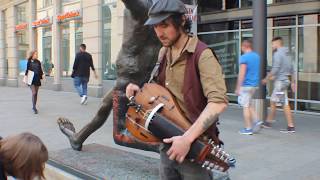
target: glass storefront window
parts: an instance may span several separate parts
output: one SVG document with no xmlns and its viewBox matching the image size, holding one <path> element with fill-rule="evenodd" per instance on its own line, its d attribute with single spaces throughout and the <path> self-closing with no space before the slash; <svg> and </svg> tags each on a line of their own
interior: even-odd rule
<svg viewBox="0 0 320 180">
<path fill-rule="evenodd" d="M 80 46 L 83 42 L 83 37 L 82 24 L 83 26 L 82 21 L 76 21 L 75 24 L 75 55 L 78 51 L 79 53 L 79 48 Z"/>
<path fill-rule="evenodd" d="M 66 3 L 71 2 L 76 0 L 62 0 L 63 3 Z"/>
<path fill-rule="evenodd" d="M 225 0 L 226 8 L 226 9 L 230 9 L 239 8 L 239 0 Z"/>
<path fill-rule="evenodd" d="M 227 88 L 228 93 L 234 93 L 237 79 L 238 70 L 239 48 L 239 32 L 225 32 L 227 33 L 223 33 L 207 34 L 199 35 L 199 38 L 209 46 L 216 54 L 218 58 L 223 69 L 223 74 L 224 72 Z"/>
<path fill-rule="evenodd" d="M 271 41 L 273 37 L 279 36 L 283 38 L 284 46 L 288 48 L 288 52 L 291 57 L 294 68 L 297 73 L 297 92 L 293 93 L 289 87 L 288 90 L 288 95 L 290 99 L 290 105 L 292 109 L 296 109 L 300 111 L 320 112 L 320 25 L 320 14 L 308 14 L 306 15 L 270 18 L 268 21 L 273 23 L 274 27 L 269 27 L 267 31 L 267 71 L 270 71 L 273 59 L 272 58 Z M 213 49 L 214 49 L 220 60 L 225 74 L 227 89 L 230 98 L 230 102 L 236 102 L 236 96 L 233 95 L 234 91 L 234 87 L 236 83 L 238 70 L 238 59 L 240 51 L 239 43 L 244 39 L 253 37 L 252 30 L 252 20 L 241 20 L 241 29 L 229 30 L 230 24 L 233 24 L 237 28 L 235 21 L 219 23 L 203 24 L 197 25 L 200 27 L 198 37 L 206 43 Z M 270 81 L 267 85 L 267 97 L 270 97 L 273 87 L 273 82 Z M 298 22 L 296 21 L 296 17 L 298 18 Z M 295 101 L 297 101 L 296 106 L 295 105 Z M 238 38 L 239 34 L 241 39 Z"/>
<path fill-rule="evenodd" d="M 42 0 L 42 8 L 48 7 L 52 5 L 53 4 L 53 0 Z"/>
<path fill-rule="evenodd" d="M 8 36 L 7 21 L 8 23 L 7 16 L 7 10 L 4 10 L 3 13 L 3 17 L 4 23 L 3 21 L 4 28 L 3 26 L 4 32 L 4 37 L 5 45 L 4 56 L 5 60 L 4 67 L 5 65 L 4 70 L 4 74 L 7 75 L 8 75 L 8 58 L 7 54 L 8 50 L 8 38 L 7 34 Z"/>
<path fill-rule="evenodd" d="M 292 2 L 296 2 L 296 0 L 273 0 L 275 4 L 276 3 L 283 3 Z"/>
<path fill-rule="evenodd" d="M 43 66 L 43 70 L 46 76 L 52 76 L 54 65 L 52 59 L 52 31 L 51 27 L 46 27 L 44 28 L 43 29 L 43 37 L 42 41 L 43 45 L 42 44 L 43 50 L 43 57 L 42 62 Z"/>
<path fill-rule="evenodd" d="M 295 16 L 292 16 L 288 17 L 279 17 L 273 18 L 273 25 L 274 27 L 279 26 L 285 26 L 296 25 L 296 18 Z"/>
<path fill-rule="evenodd" d="M 223 1 L 221 0 L 200 0 L 202 1 L 198 1 L 199 8 L 199 12 L 201 13 L 204 12 L 208 12 L 219 11 L 223 10 Z"/>
<path fill-rule="evenodd" d="M 206 12 L 211 12 L 224 10 L 228 9 L 232 9 L 239 8 L 239 0 L 200 0 L 202 1 L 198 1 L 199 8 L 199 12 L 201 13 Z"/>
<path fill-rule="evenodd" d="M 22 75 L 24 74 L 26 66 L 23 65 L 26 65 L 27 59 L 26 61 L 28 54 L 28 48 L 29 46 L 27 36 L 27 30 L 23 30 L 16 33 L 17 37 L 18 47 L 17 53 L 18 51 L 19 68 L 19 74 Z"/>
<path fill-rule="evenodd" d="M 251 29 L 253 24 L 252 21 L 253 20 L 242 20 L 241 23 L 241 29 Z"/>
<path fill-rule="evenodd" d="M 16 18 L 17 24 L 24 23 L 27 21 L 26 12 L 27 3 L 23 3 L 23 4 L 18 5 L 16 9 L 17 10 L 17 14 Z"/>
<path fill-rule="evenodd" d="M 18 48 L 17 50 L 19 62 L 19 74 L 23 75 L 26 67 L 25 67 L 27 60 L 26 61 L 29 46 L 28 31 L 28 29 L 24 29 L 17 32 L 16 32 Z M 21 3 L 23 4 L 19 4 L 16 8 L 16 24 L 19 24 L 24 23 L 27 21 L 26 12 L 27 3 Z"/>
<path fill-rule="evenodd" d="M 109 5 L 105 5 L 102 7 L 102 11 L 103 31 L 103 40 L 102 45 L 103 49 L 102 68 L 102 74 L 103 80 L 115 79 L 116 77 L 116 69 L 115 64 L 112 64 L 111 61 L 111 13 Z"/>
<path fill-rule="evenodd" d="M 298 72 L 298 99 L 308 100 L 315 101 L 320 101 L 320 45 L 319 41 L 320 35 L 320 26 L 312 26 L 310 27 L 299 27 L 299 42 L 298 53 L 299 65 L 301 65 Z M 320 112 L 320 104 L 312 103 L 305 103 L 301 102 L 296 109 L 304 111 L 316 111 Z"/>
<path fill-rule="evenodd" d="M 199 24 L 198 27 L 198 31 L 201 32 L 210 32 L 215 31 L 232 30 L 239 29 L 239 21 L 230 21 L 226 22 L 222 22 L 207 24 Z"/>
<path fill-rule="evenodd" d="M 241 0 L 241 8 L 245 8 L 252 7 L 253 0 Z"/>
<path fill-rule="evenodd" d="M 61 25 L 62 34 L 61 49 L 61 54 L 62 75 L 64 77 L 70 77 L 72 70 L 72 65 L 70 65 L 70 37 L 69 26 L 69 22 L 66 22 Z"/>
</svg>

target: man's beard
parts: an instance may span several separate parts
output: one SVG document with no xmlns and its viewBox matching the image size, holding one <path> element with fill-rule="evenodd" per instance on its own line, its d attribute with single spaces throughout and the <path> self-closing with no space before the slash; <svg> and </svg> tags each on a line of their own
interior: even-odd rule
<svg viewBox="0 0 320 180">
<path fill-rule="evenodd" d="M 171 47 L 180 39 L 181 35 L 181 33 L 179 32 L 175 39 L 171 41 L 170 41 L 168 45 L 166 45 L 162 43 L 163 46 L 166 47 Z"/>
</svg>

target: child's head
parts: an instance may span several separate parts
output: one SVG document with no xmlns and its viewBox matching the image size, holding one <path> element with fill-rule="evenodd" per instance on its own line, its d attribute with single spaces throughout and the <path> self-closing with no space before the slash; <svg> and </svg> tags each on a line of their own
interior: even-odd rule
<svg viewBox="0 0 320 180">
<path fill-rule="evenodd" d="M 36 136 L 30 133 L 22 133 L 17 135 L 8 137 L 0 140 L 0 160 L 3 164 L 5 172 L 9 175 L 20 179 L 29 180 L 33 179 L 35 177 L 40 177 L 44 178 L 43 174 L 45 163 L 48 159 L 48 152 L 45 146 L 41 140 Z"/>
</svg>

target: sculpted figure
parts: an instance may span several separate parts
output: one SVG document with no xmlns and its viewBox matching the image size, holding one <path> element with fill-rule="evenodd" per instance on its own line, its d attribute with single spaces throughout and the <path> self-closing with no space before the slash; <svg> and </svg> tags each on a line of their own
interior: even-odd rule
<svg viewBox="0 0 320 180">
<path fill-rule="evenodd" d="M 105 94 L 101 105 L 93 119 L 78 132 L 77 133 L 71 121 L 66 118 L 60 117 L 57 122 L 62 133 L 64 133 L 69 140 L 72 148 L 75 150 L 81 151 L 83 142 L 93 133 L 105 123 L 113 107 L 114 113 L 113 136 L 116 144 L 145 150 L 158 152 L 158 144 L 149 144 L 139 141 L 134 138 L 126 131 L 125 124 L 125 114 L 127 110 L 127 104 L 128 100 L 125 96 L 125 88 L 130 83 L 141 85 L 147 81 L 152 70 L 157 60 L 158 52 L 161 46 L 151 26 L 143 26 L 148 16 L 148 10 L 152 4 L 152 0 L 122 0 L 126 7 L 124 21 L 125 26 L 124 31 L 123 43 L 116 62 L 117 70 L 117 75 L 116 84 L 114 88 Z M 187 0 L 185 3 L 189 3 Z"/>
</svg>

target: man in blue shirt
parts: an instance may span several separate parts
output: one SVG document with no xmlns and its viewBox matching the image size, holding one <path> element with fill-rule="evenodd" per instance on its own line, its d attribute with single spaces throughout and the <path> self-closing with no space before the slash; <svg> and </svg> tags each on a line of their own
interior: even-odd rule
<svg viewBox="0 0 320 180">
<path fill-rule="evenodd" d="M 241 49 L 244 54 L 240 56 L 239 65 L 239 73 L 235 92 L 238 96 L 238 100 L 239 104 L 243 107 L 243 113 L 245 125 L 245 128 L 240 130 L 239 133 L 242 134 L 251 135 L 255 132 L 259 130 L 262 123 L 262 121 L 258 121 L 254 108 L 251 101 L 254 94 L 259 85 L 259 80 L 260 58 L 258 54 L 253 51 L 252 46 L 252 42 L 249 40 L 244 40 L 241 45 Z"/>
</svg>

